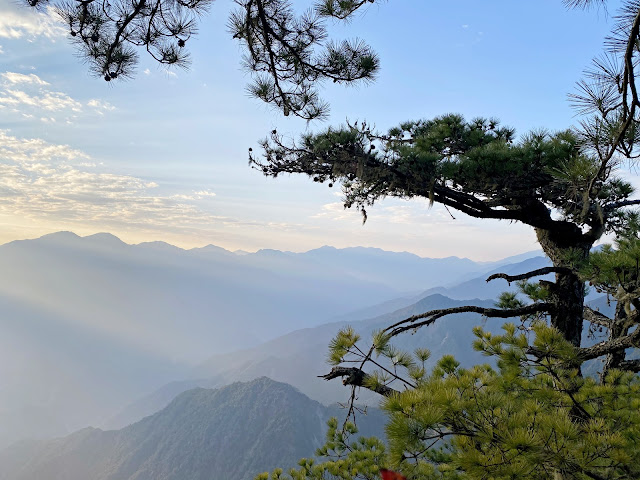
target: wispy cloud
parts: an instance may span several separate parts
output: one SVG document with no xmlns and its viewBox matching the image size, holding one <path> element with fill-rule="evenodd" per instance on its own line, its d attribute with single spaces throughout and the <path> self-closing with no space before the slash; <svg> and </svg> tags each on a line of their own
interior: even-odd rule
<svg viewBox="0 0 640 480">
<path fill-rule="evenodd" d="M 432 225 L 435 223 L 449 222 L 451 217 L 444 208 L 440 207 L 431 209 L 428 204 L 428 200 L 417 198 L 408 202 L 403 200 L 391 199 L 385 201 L 368 210 L 368 216 L 370 221 L 381 222 L 387 224 L 399 224 L 414 225 L 417 223 L 427 223 Z M 361 213 L 354 208 L 348 209 L 344 209 L 344 202 L 332 202 L 322 206 L 320 212 L 315 214 L 310 218 L 332 221 L 341 221 L 354 222 L 361 218 Z"/>
<path fill-rule="evenodd" d="M 91 108 L 95 112 L 102 115 L 106 112 L 112 111 L 116 109 L 116 107 L 109 103 L 98 99 L 92 99 L 87 102 L 87 106 Z"/>
<path fill-rule="evenodd" d="M 23 90 L 13 89 L 6 89 L 2 92 L 5 96 L 0 96 L 0 104 L 9 105 L 16 107 L 21 106 L 26 106 L 51 111 L 70 110 L 74 112 L 80 112 L 82 109 L 82 104 L 63 93 L 59 92 L 44 92 L 40 94 L 32 95 Z"/>
<path fill-rule="evenodd" d="M 213 197 L 217 196 L 216 195 L 216 193 L 208 190 L 201 190 L 194 193 L 200 198 Z"/>
<path fill-rule="evenodd" d="M 61 20 L 51 7 L 47 8 L 44 12 L 37 11 L 20 6 L 8 3 L 0 7 L 0 38 L 14 39 L 44 37 L 54 41 L 63 37 L 67 33 L 62 24 Z"/>
<path fill-rule="evenodd" d="M 334 221 L 347 219 L 352 221 L 360 215 L 355 209 L 345 209 L 342 202 L 331 202 L 333 203 L 324 204 L 319 212 L 310 217 L 314 219 L 325 219 Z"/>
<path fill-rule="evenodd" d="M 49 85 L 49 83 L 43 80 L 35 74 L 24 74 L 13 72 L 5 72 L 0 74 L 0 76 L 4 81 L 4 82 L 12 85 L 21 84 Z"/>
<path fill-rule="evenodd" d="M 100 110 L 106 110 L 110 111 L 115 110 L 115 107 L 109 103 L 98 99 L 92 99 L 87 102 L 87 106 Z"/>
<path fill-rule="evenodd" d="M 63 222 L 73 222 L 103 224 L 151 225 L 176 228 L 176 226 L 201 224 L 214 221 L 221 218 L 204 211 L 185 199 L 155 193 L 159 186 L 154 182 L 131 176 L 95 170 L 87 154 L 64 145 L 54 145 L 39 139 L 21 139 L 11 135 L 8 131 L 0 131 L 0 212 L 35 219 L 48 219 Z"/>
<path fill-rule="evenodd" d="M 91 99 L 85 102 L 73 98 L 64 92 L 56 91 L 49 82 L 35 74 L 31 73 L 7 72 L 0 73 L 0 109 L 9 107 L 9 111 L 26 118 L 36 117 L 47 123 L 52 123 L 58 121 L 65 121 L 70 122 L 75 117 L 82 113 L 98 114 L 102 115 L 116 109 L 114 105 L 99 99 Z"/>
</svg>

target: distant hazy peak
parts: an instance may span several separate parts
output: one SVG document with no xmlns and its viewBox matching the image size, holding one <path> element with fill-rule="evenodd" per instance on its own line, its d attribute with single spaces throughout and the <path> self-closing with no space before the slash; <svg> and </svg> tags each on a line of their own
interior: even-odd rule
<svg viewBox="0 0 640 480">
<path fill-rule="evenodd" d="M 35 239 L 30 239 L 30 241 L 62 241 L 69 240 L 73 241 L 83 238 L 78 235 L 72 232 L 68 231 L 59 231 L 61 232 L 56 232 L 44 235 Z"/>
<path fill-rule="evenodd" d="M 109 246 L 129 246 L 119 238 L 112 234 L 104 232 L 89 235 L 89 236 L 82 237 L 81 236 L 82 240 L 89 241 L 93 243 L 98 243 Z"/>
<path fill-rule="evenodd" d="M 196 253 L 198 252 L 211 253 L 232 254 L 241 251 L 232 252 L 222 247 L 217 246 L 212 244 L 209 244 L 203 247 L 197 247 L 187 250 L 190 252 Z"/>
<path fill-rule="evenodd" d="M 57 244 L 72 243 L 74 245 L 90 243 L 114 246 L 128 246 L 179 251 L 211 253 L 229 253 L 239 256 L 254 255 L 275 257 L 279 256 L 283 257 L 295 255 L 310 256 L 321 254 L 343 254 L 352 253 L 365 255 L 393 257 L 408 260 L 428 260 L 475 263 L 480 266 L 514 263 L 533 257 L 542 255 L 542 251 L 536 250 L 522 253 L 496 261 L 477 261 L 462 257 L 452 256 L 439 258 L 431 257 L 425 257 L 406 251 L 401 252 L 386 250 L 376 247 L 367 247 L 359 246 L 339 248 L 328 245 L 302 252 L 294 252 L 268 248 L 260 249 L 254 253 L 245 251 L 240 249 L 233 251 L 211 244 L 201 247 L 186 249 L 161 241 L 152 241 L 135 244 L 128 244 L 116 236 L 110 233 L 102 232 L 82 237 L 70 231 L 61 231 L 44 235 L 35 239 L 15 240 L 6 245 L 25 241 L 34 242 L 53 242 Z"/>
</svg>

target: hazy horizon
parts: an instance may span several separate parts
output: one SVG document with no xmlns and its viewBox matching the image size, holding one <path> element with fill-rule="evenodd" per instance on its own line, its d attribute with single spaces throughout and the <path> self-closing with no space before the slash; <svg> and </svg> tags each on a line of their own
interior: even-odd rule
<svg viewBox="0 0 640 480">
<path fill-rule="evenodd" d="M 365 246 L 435 258 L 456 256 L 488 261 L 538 248 L 533 230 L 515 223 L 473 219 L 435 204 L 431 209 L 427 199 L 404 200 L 388 198 L 368 210 L 368 222 L 363 226 L 359 212 L 344 209 L 339 188 L 330 188 L 299 176 L 280 176 L 274 181 L 247 166 L 247 148 L 258 150 L 258 141 L 274 128 L 290 137 L 350 121 L 365 120 L 383 131 L 403 121 L 459 112 L 469 119 L 479 116 L 496 117 L 522 134 L 543 127 L 553 131 L 568 128 L 577 121 L 566 97 L 610 29 L 612 20 L 596 11 L 569 11 L 558 1 L 541 10 L 538 5 L 498 0 L 487 5 L 466 0 L 462 3 L 385 2 L 368 9 L 347 25 L 331 26 L 338 38 L 362 37 L 381 55 L 381 71 L 374 83 L 354 89 L 328 84 L 321 93 L 333 106 L 327 122 L 305 122 L 282 114 L 247 96 L 243 88 L 248 79 L 240 67 L 238 44 L 227 34 L 226 21 L 234 2 L 214 2 L 211 13 L 203 17 L 198 34 L 188 45 L 193 61 L 189 70 L 162 71 L 144 54 L 134 80 L 110 83 L 87 75 L 87 66 L 76 58 L 65 28 L 48 11 L 37 12 L 0 0 L 0 106 L 5 122 L 0 133 L 0 152 L 3 158 L 0 186 L 7 194 L 0 198 L 0 242 L 35 237 L 66 229 L 84 235 L 107 231 L 130 243 L 158 240 L 187 248 L 213 244 L 231 250 L 254 251 L 265 248 L 302 252 L 328 244 L 336 247 Z M 402 92 L 405 103 L 389 92 Z M 414 61 L 428 54 L 430 62 Z M 552 46 L 563 41 L 563 52 Z M 540 27 L 550 34 L 540 38 Z M 552 64 L 554 75 L 545 75 Z M 432 66 L 447 65 L 446 71 Z"/>
<path fill-rule="evenodd" d="M 405 308 L 430 294 L 461 296 L 473 291 L 476 296 L 493 297 L 504 281 L 485 283 L 486 275 L 499 265 L 454 257 L 435 259 L 374 249 L 318 249 L 302 253 L 237 255 L 212 248 L 186 250 L 147 243 L 130 245 L 109 234 L 81 237 L 69 232 L 59 232 L 34 239 L 0 244 L 0 270 L 12 273 L 0 277 L 0 376 L 0 423 L 6 428 L 0 435 L 0 448 L 23 435 L 56 435 L 74 430 L 117 412 L 127 404 L 171 381 L 188 379 L 190 370 L 208 358 L 253 348 L 284 335 L 338 321 L 360 321 Z M 242 353 L 234 366 L 221 359 L 221 372 L 253 372 L 251 360 L 244 366 Z M 268 363 L 272 357 L 294 351 L 293 344 L 264 352 L 257 360 Z M 312 339 L 314 351 L 325 352 L 327 340 Z M 448 292 L 445 287 L 468 282 L 474 283 Z M 547 262 L 533 252 L 528 256 L 538 264 Z M 320 353 L 311 359 L 322 366 L 325 355 Z M 259 373 L 274 371 L 265 366 Z"/>
<path fill-rule="evenodd" d="M 98 231 L 91 233 L 80 234 L 70 230 L 59 230 L 57 231 L 48 232 L 38 236 L 23 238 L 18 238 L 1 243 L 0 246 L 6 245 L 15 242 L 33 240 L 52 235 L 69 233 L 80 238 L 84 238 L 102 235 L 107 235 L 112 236 L 127 245 L 132 246 L 145 244 L 162 243 L 187 251 L 201 249 L 207 247 L 216 247 L 221 248 L 231 253 L 246 253 L 253 254 L 265 250 L 273 250 L 280 251 L 284 253 L 305 253 L 324 248 L 333 248 L 338 250 L 359 249 L 368 249 L 400 254 L 404 253 L 414 255 L 420 258 L 427 259 L 435 259 L 458 258 L 471 260 L 475 262 L 488 263 L 535 252 L 542 254 L 542 250 L 538 248 L 531 249 L 504 256 L 487 259 L 473 258 L 466 256 L 453 255 L 437 257 L 438 256 L 425 256 L 418 253 L 405 250 L 391 250 L 375 246 L 355 245 L 340 247 L 333 245 L 323 244 L 309 248 L 296 250 L 267 247 L 258 248 L 254 250 L 234 249 L 226 248 L 221 245 L 210 243 L 193 246 L 182 246 L 178 242 L 174 243 L 157 238 L 136 242 L 130 242 L 115 234 L 107 231 Z"/>
</svg>

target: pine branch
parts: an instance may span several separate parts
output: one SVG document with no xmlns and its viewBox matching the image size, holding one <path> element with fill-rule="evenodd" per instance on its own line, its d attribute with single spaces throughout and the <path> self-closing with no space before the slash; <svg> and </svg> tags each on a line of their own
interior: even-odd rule
<svg viewBox="0 0 640 480">
<path fill-rule="evenodd" d="M 409 317 L 386 328 L 384 331 L 389 333 L 390 336 L 395 336 L 405 331 L 411 330 L 432 324 L 438 319 L 448 315 L 463 313 L 477 313 L 489 318 L 507 318 L 530 315 L 540 313 L 550 313 L 554 310 L 554 305 L 549 303 L 540 302 L 527 305 L 522 307 L 510 309 L 488 308 L 473 306 L 465 306 L 434 310 Z M 418 323 L 417 320 L 423 320 Z"/>
<path fill-rule="evenodd" d="M 636 14 L 627 39 L 624 57 L 624 73 L 622 83 L 620 90 L 623 104 L 623 113 L 622 124 L 615 137 L 606 155 L 601 159 L 601 163 L 597 173 L 593 177 L 588 186 L 586 194 L 586 198 L 591 198 L 595 186 L 597 181 L 601 180 L 610 167 L 610 163 L 618 149 L 624 146 L 624 140 L 635 119 L 636 108 L 640 103 L 635 82 L 634 59 L 634 54 L 637 48 L 637 40 L 640 33 L 640 9 Z M 631 95 L 631 104 L 629 107 L 628 96 Z"/>
<path fill-rule="evenodd" d="M 510 283 L 514 281 L 522 280 L 532 278 L 532 277 L 545 275 L 551 273 L 569 274 L 572 273 L 570 269 L 563 267 L 545 267 L 525 273 L 511 276 L 504 273 L 497 273 L 489 276 L 486 280 L 487 283 L 495 279 L 500 278 L 507 280 Z"/>
<path fill-rule="evenodd" d="M 318 377 L 327 380 L 343 377 L 343 385 L 362 387 L 366 388 L 384 396 L 390 396 L 398 392 L 394 389 L 385 385 L 376 385 L 375 387 L 369 386 L 373 383 L 369 383 L 370 375 L 359 368 L 353 367 L 344 367 L 336 366 L 327 374 Z"/>
<path fill-rule="evenodd" d="M 604 211 L 608 213 L 613 211 L 619 208 L 630 206 L 640 205 L 640 199 L 635 199 L 633 200 L 628 200 L 610 203 L 603 208 Z"/>
<path fill-rule="evenodd" d="M 600 357 L 611 353 L 638 346 L 640 339 L 640 328 L 636 328 L 632 333 L 622 337 L 615 338 L 610 340 L 604 341 L 590 347 L 579 349 L 579 358 L 584 361 Z"/>
</svg>

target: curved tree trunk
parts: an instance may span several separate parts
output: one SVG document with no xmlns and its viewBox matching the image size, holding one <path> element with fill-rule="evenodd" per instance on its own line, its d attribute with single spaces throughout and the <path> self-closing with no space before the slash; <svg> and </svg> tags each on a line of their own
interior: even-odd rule
<svg viewBox="0 0 640 480">
<path fill-rule="evenodd" d="M 576 264 L 588 259 L 593 241 L 587 240 L 578 227 L 572 232 L 565 230 L 561 232 L 540 229 L 536 229 L 538 240 L 544 251 L 555 267 L 565 267 L 568 271 L 557 272 L 555 282 L 548 284 L 551 296 L 550 302 L 556 306 L 551 314 L 551 325 L 563 333 L 564 337 L 575 346 L 580 346 L 583 326 L 583 317 L 585 282 L 579 278 L 576 272 Z"/>
</svg>

